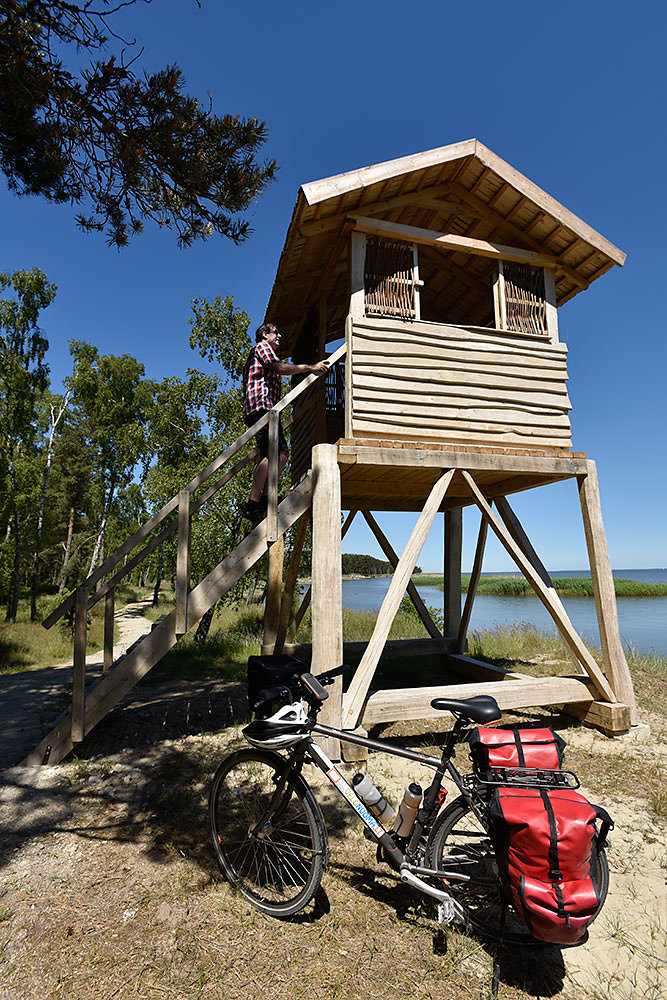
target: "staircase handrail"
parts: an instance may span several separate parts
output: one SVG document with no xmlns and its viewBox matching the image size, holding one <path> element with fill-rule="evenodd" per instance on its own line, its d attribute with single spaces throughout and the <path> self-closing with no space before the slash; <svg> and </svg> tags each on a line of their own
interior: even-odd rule
<svg viewBox="0 0 667 1000">
<path fill-rule="evenodd" d="M 178 528 L 178 518 L 171 520 L 153 540 L 123 566 L 121 570 L 99 589 L 93 590 L 98 582 L 122 559 L 168 517 L 179 510 L 183 495 L 190 496 L 203 485 L 246 445 L 271 419 L 276 420 L 279 414 L 311 386 L 320 376 L 314 373 L 309 375 L 288 393 L 269 411 L 250 427 L 147 521 L 128 539 L 123 543 L 55 609 L 41 623 L 46 630 L 53 625 L 77 603 L 77 593 L 86 591 L 86 611 L 91 608 L 120 582 L 146 556 Z M 253 449 L 207 490 L 205 494 L 189 505 L 189 515 L 195 513 L 221 488 L 256 456 L 258 449 Z M 327 360 L 331 367 L 346 353 L 346 345 L 342 344 Z M 292 421 L 288 418 L 285 422 L 286 427 Z"/>
</svg>

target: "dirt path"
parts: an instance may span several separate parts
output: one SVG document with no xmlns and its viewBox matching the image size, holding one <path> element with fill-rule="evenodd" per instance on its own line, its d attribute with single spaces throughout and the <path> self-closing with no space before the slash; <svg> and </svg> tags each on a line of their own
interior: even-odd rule
<svg viewBox="0 0 667 1000">
<path fill-rule="evenodd" d="M 37 745 L 67 704 L 67 691 L 72 689 L 72 661 L 41 670 L 34 670 L 0 676 L 0 711 L 3 724 L 0 730 L 0 771 L 17 764 Z M 114 647 L 114 657 L 117 658 L 151 629 L 151 622 L 143 616 L 144 609 L 150 605 L 150 598 L 126 606 L 115 613 L 115 623 L 119 630 L 119 641 Z M 98 650 L 87 657 L 87 682 L 91 683 L 100 676 L 103 662 L 103 650 Z"/>
</svg>

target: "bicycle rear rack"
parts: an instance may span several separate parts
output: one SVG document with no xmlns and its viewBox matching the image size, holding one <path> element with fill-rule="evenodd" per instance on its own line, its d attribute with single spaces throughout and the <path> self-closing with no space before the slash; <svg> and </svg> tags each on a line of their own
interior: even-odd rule
<svg viewBox="0 0 667 1000">
<path fill-rule="evenodd" d="M 572 772 L 560 769 L 556 770 L 531 768 L 510 767 L 489 769 L 484 771 L 476 770 L 475 775 L 476 780 L 479 784 L 490 787 L 516 787 L 540 789 L 576 789 L 581 786 L 578 777 Z"/>
</svg>

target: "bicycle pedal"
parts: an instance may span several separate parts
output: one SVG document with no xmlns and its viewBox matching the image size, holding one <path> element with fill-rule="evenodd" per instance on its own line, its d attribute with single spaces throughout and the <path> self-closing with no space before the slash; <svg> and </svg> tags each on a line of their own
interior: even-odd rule
<svg viewBox="0 0 667 1000">
<path fill-rule="evenodd" d="M 454 922 L 456 918 L 454 907 L 454 901 L 450 896 L 449 898 L 439 903 L 437 910 L 437 922 L 441 925 L 448 925 Z"/>
</svg>

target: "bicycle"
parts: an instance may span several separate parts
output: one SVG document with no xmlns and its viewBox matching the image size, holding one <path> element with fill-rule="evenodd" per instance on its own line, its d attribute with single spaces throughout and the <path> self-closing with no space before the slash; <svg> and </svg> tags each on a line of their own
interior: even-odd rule
<svg viewBox="0 0 667 1000">
<path fill-rule="evenodd" d="M 324 688 L 347 668 L 340 667 L 321 675 L 302 674 L 295 685 L 269 689 L 263 693 L 268 702 L 280 698 L 287 703 L 269 719 L 255 719 L 242 732 L 252 747 L 231 753 L 219 766 L 212 782 L 209 801 L 210 830 L 219 866 L 228 881 L 258 910 L 276 918 L 290 918 L 308 905 L 319 888 L 328 859 L 328 836 L 322 811 L 301 770 L 306 761 L 316 766 L 361 820 L 377 846 L 378 860 L 386 862 L 404 883 L 437 901 L 439 923 L 460 925 L 464 930 L 507 945 L 540 945 L 516 913 L 504 891 L 489 830 L 487 810 L 492 790 L 500 784 L 528 788 L 578 788 L 578 779 L 569 771 L 513 767 L 488 775 L 475 770 L 463 775 L 453 763 L 457 747 L 465 741 L 470 727 L 498 721 L 502 715 L 495 699 L 486 695 L 463 700 L 436 698 L 431 703 L 434 709 L 452 712 L 456 722 L 445 735 L 440 758 L 317 723 L 317 715 L 328 694 Z M 435 772 L 408 836 L 403 838 L 384 828 L 317 743 L 314 736 L 329 737 L 407 759 Z M 603 821 L 596 830 L 594 860 L 599 899 L 596 916 L 604 903 L 610 881 L 605 846 L 611 824 Z M 443 809 L 446 793 L 442 782 L 448 774 L 461 794 Z"/>
</svg>

